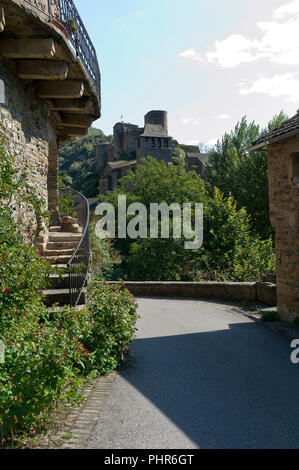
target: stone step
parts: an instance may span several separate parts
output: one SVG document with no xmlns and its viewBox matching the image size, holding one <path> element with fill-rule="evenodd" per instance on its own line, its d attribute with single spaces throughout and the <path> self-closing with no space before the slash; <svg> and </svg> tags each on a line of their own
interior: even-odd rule
<svg viewBox="0 0 299 470">
<path fill-rule="evenodd" d="M 53 226 L 49 228 L 49 232 L 60 232 L 61 227 L 59 226 Z"/>
<path fill-rule="evenodd" d="M 73 253 L 74 253 L 74 249 L 53 249 L 49 250 L 48 248 L 43 252 L 43 256 L 48 259 L 49 257 L 62 256 L 67 256 L 70 258 L 71 258 Z"/>
<path fill-rule="evenodd" d="M 80 241 L 82 237 L 82 234 L 78 233 L 58 232 L 54 232 L 49 234 L 49 242 L 61 242 Z"/>
<path fill-rule="evenodd" d="M 77 247 L 78 243 L 78 241 L 76 240 L 75 241 L 59 242 L 49 242 L 46 247 L 47 250 L 57 250 L 64 249 L 62 250 L 74 249 Z"/>
<path fill-rule="evenodd" d="M 69 274 L 63 274 L 62 276 L 54 275 L 53 274 L 50 278 L 50 284 L 49 288 L 54 289 L 68 289 L 70 284 Z"/>
<path fill-rule="evenodd" d="M 60 256 L 47 256 L 46 259 L 50 265 L 53 265 L 66 264 L 70 261 L 71 257 L 71 255 L 62 255 Z"/>
<path fill-rule="evenodd" d="M 48 289 L 50 290 L 45 290 L 43 291 L 43 295 L 44 299 L 43 300 L 46 306 L 51 307 L 56 304 L 60 305 L 58 306 L 69 305 L 70 303 L 70 298 L 69 289 Z M 84 288 L 79 302 L 79 305 L 84 305 L 86 302 L 86 294 L 87 290 L 85 289 Z"/>
</svg>

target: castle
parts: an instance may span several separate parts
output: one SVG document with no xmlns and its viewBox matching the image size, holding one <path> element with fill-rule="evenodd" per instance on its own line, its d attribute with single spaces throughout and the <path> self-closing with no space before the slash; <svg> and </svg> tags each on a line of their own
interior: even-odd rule
<svg viewBox="0 0 299 470">
<path fill-rule="evenodd" d="M 166 111 L 152 110 L 145 115 L 144 122 L 144 127 L 128 123 L 120 122 L 116 124 L 113 129 L 113 143 L 103 143 L 97 146 L 96 157 L 96 168 L 101 174 L 99 185 L 99 190 L 100 194 L 105 194 L 109 191 L 116 189 L 119 180 L 131 170 L 136 171 L 136 167 L 142 159 L 150 156 L 169 165 L 173 163 L 174 148 L 179 144 L 168 134 L 168 114 Z M 208 154 L 201 154 L 198 147 L 188 146 L 181 146 L 185 153 L 185 166 L 187 171 L 194 170 L 204 178 L 204 168 L 208 163 Z"/>
</svg>

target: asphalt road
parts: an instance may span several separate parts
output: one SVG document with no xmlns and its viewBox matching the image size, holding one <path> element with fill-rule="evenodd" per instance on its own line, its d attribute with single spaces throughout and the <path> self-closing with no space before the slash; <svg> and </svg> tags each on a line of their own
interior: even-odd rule
<svg viewBox="0 0 299 470">
<path fill-rule="evenodd" d="M 291 349 L 286 339 L 270 331 L 241 315 L 237 307 L 220 303 L 189 300 L 137 299 L 140 307 L 139 333 L 131 348 L 132 359 L 121 369 L 89 443 L 89 449 L 253 449 L 299 448 L 299 365 L 293 365 L 290 360 Z"/>
</svg>

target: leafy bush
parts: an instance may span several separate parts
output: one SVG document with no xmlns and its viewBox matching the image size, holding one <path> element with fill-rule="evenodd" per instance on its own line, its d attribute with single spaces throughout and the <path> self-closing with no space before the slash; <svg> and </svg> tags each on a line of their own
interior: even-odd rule
<svg viewBox="0 0 299 470">
<path fill-rule="evenodd" d="M 179 203 L 182 207 L 183 203 L 204 203 L 204 244 L 200 250 L 185 250 L 185 238 L 153 239 L 116 239 L 115 248 L 119 250 L 123 260 L 121 267 L 125 273 L 125 277 L 130 280 L 157 281 L 188 281 L 211 280 L 253 281 L 259 279 L 262 272 L 267 271 L 273 271 L 275 266 L 275 258 L 273 246 L 271 239 L 263 241 L 260 237 L 252 235 L 251 226 L 251 220 L 244 208 L 238 210 L 236 201 L 231 197 L 225 198 L 219 190 L 215 189 L 213 195 L 208 191 L 204 182 L 195 172 L 187 173 L 182 166 L 169 166 L 152 158 L 146 159 L 138 166 L 136 174 L 131 173 L 122 179 L 118 188 L 103 199 L 117 208 L 118 202 L 118 196 L 125 194 L 127 198 L 127 205 L 136 202 L 144 203 L 149 213 L 150 203 Z M 150 232 L 148 220 L 148 236 Z"/>
<path fill-rule="evenodd" d="M 88 307 L 92 320 L 92 327 L 90 331 L 82 341 L 90 353 L 92 367 L 97 369 L 102 374 L 106 374 L 117 367 L 118 363 L 123 360 L 134 337 L 136 329 L 137 313 L 137 306 L 133 296 L 125 289 L 118 285 L 113 286 L 104 283 L 100 285 L 94 284 L 89 296 Z"/>
<path fill-rule="evenodd" d="M 119 279 L 122 273 L 118 266 L 121 264 L 121 259 L 120 255 L 113 245 L 112 241 L 108 239 L 101 239 L 96 236 L 95 227 L 95 221 L 92 221 L 90 228 L 90 241 L 92 256 L 92 272 L 93 278 L 99 281 L 109 280 L 111 281 Z"/>
<path fill-rule="evenodd" d="M 90 304 L 80 312 L 69 307 L 51 314 L 42 301 L 42 289 L 47 286 L 52 269 L 36 249 L 28 245 L 20 231 L 14 217 L 14 203 L 23 204 L 31 204 L 38 211 L 41 205 L 28 185 L 25 173 L 20 179 L 15 170 L 12 158 L 1 149 L 3 157 L 0 162 L 0 339 L 5 347 L 5 362 L 0 364 L 0 440 L 20 430 L 29 428 L 48 417 L 51 410 L 62 400 L 71 405 L 81 401 L 78 391 L 82 378 L 101 373 L 106 373 L 113 369 L 123 357 L 134 335 L 136 318 L 136 305 L 128 292 L 107 286 L 92 289 Z"/>
</svg>

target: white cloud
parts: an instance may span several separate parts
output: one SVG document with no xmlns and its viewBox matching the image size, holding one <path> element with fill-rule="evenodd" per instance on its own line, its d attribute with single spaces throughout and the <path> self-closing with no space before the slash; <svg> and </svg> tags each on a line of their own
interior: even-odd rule
<svg viewBox="0 0 299 470">
<path fill-rule="evenodd" d="M 286 15 L 299 13 L 299 0 L 293 0 L 291 2 L 281 6 L 274 10 L 274 17 L 278 19 L 285 17 Z"/>
<path fill-rule="evenodd" d="M 213 50 L 205 52 L 198 52 L 194 49 L 189 49 L 177 55 L 184 59 L 209 63 L 214 64 L 223 68 L 234 68 L 241 64 L 255 62 L 261 59 L 280 64 L 287 65 L 299 65 L 299 0 L 295 0 L 280 7 L 273 12 L 276 21 L 266 22 L 259 22 L 257 25 L 261 32 L 261 37 L 251 39 L 239 34 L 233 34 L 223 40 L 217 40 L 214 44 Z M 286 18 L 287 14 L 291 14 L 291 18 Z M 283 19 L 285 21 L 278 21 Z"/>
<path fill-rule="evenodd" d="M 231 119 L 231 115 L 223 113 L 223 114 L 218 115 L 213 118 L 215 119 L 226 120 Z"/>
<path fill-rule="evenodd" d="M 181 120 L 184 125 L 192 124 L 199 125 L 200 123 L 201 122 L 197 119 L 192 117 L 185 117 L 187 118 L 182 118 Z"/>
<path fill-rule="evenodd" d="M 179 57 L 187 59 L 191 59 L 195 61 L 203 61 L 204 59 L 202 56 L 202 54 L 195 51 L 197 50 L 194 49 L 189 49 L 185 51 L 178 54 L 178 58 Z"/>
<path fill-rule="evenodd" d="M 243 88 L 241 88 L 240 92 L 242 95 L 259 94 L 267 94 L 273 97 L 285 97 L 288 102 L 299 102 L 299 78 L 298 74 L 294 73 L 288 73 L 284 74 L 276 75 L 270 78 L 265 77 L 261 77 L 256 80 L 249 86 L 246 88 L 242 83 Z"/>
</svg>

